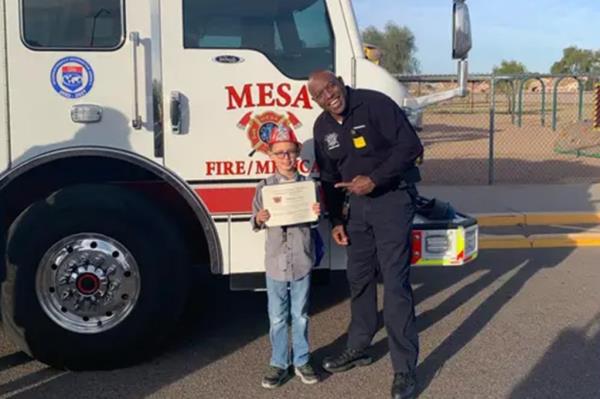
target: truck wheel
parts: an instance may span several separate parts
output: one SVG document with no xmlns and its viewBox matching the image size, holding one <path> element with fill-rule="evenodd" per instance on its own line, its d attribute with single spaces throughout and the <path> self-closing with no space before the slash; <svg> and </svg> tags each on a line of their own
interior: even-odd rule
<svg viewBox="0 0 600 399">
<path fill-rule="evenodd" d="M 14 222 L 8 231 L 6 257 L 7 276 L 2 286 L 1 303 L 5 330 L 8 336 L 31 356 L 56 368 L 77 369 L 104 369 L 130 365 L 152 354 L 174 326 L 183 308 L 187 294 L 189 261 L 178 230 L 161 209 L 142 195 L 123 188 L 104 185 L 83 185 L 63 189 L 30 206 Z"/>
</svg>

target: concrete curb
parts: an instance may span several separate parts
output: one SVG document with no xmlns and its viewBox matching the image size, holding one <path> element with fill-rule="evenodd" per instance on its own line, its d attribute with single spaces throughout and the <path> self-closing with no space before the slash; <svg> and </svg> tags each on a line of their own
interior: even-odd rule
<svg viewBox="0 0 600 399">
<path fill-rule="evenodd" d="M 521 235 L 485 235 L 481 234 L 479 238 L 479 249 L 507 249 L 528 248 L 532 248 L 532 245 L 530 241 L 527 236 Z"/>
<path fill-rule="evenodd" d="M 503 249 L 526 248 L 553 248 L 562 247 L 566 248 L 585 247 L 593 247 L 600 246 L 600 233 L 571 233 L 567 234 L 537 234 L 529 236 L 519 235 L 481 235 L 479 239 L 479 249 Z"/>
<path fill-rule="evenodd" d="M 529 236 L 521 235 L 499 235 L 481 234 L 479 240 L 479 249 L 505 249 L 528 248 L 551 248 L 562 247 L 567 248 L 600 246 L 600 233 L 565 233 L 563 234 L 534 234 Z M 501 213 L 479 214 L 474 215 L 480 227 L 524 226 L 557 225 L 573 225 L 600 224 L 600 212 L 530 212 L 528 213 Z"/>
<path fill-rule="evenodd" d="M 578 224 L 600 224 L 600 212 L 530 212 L 526 213 L 500 213 L 478 214 L 472 215 L 477 219 L 479 227 L 517 226 L 515 225 L 555 225 Z"/>
</svg>

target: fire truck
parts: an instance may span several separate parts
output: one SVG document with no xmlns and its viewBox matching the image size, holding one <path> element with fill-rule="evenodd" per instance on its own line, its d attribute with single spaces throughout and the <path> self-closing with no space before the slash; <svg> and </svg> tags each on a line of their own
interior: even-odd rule
<svg viewBox="0 0 600 399">
<path fill-rule="evenodd" d="M 430 103 L 466 93 L 467 55 L 471 45 L 468 11 L 464 0 L 454 0 L 454 58 L 458 60 L 458 89 L 414 99 L 393 76 L 365 58 L 351 0 L 0 0 L 0 258 L 2 319 L 6 336 L 30 356 L 57 368 L 82 369 L 116 367 L 145 357 L 174 327 L 182 311 L 194 266 L 228 278 L 233 289 L 255 289 L 264 284 L 264 236 L 252 231 L 248 222 L 256 183 L 274 171 L 265 143 L 272 126 L 286 124 L 304 142 L 299 169 L 306 174 L 318 174 L 313 158 L 312 125 L 320 111 L 309 95 L 306 84 L 309 73 L 319 69 L 331 69 L 352 87 L 375 89 L 387 94 L 410 113 Z M 416 217 L 412 262 L 417 265 L 462 265 L 477 255 L 477 224 L 461 214 L 442 222 Z M 327 251 L 317 271 L 343 270 L 345 266 L 345 251 L 330 242 L 327 222 L 320 227 Z"/>
</svg>

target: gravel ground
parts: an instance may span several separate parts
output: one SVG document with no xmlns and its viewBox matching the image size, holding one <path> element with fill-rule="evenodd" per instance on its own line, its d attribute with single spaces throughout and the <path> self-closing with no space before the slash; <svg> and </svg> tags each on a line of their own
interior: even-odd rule
<svg viewBox="0 0 600 399">
<path fill-rule="evenodd" d="M 553 132 L 551 108 L 548 102 L 544 127 L 539 112 L 539 96 L 524 100 L 529 111 L 523 115 L 521 128 L 511 122 L 511 116 L 505 113 L 506 105 L 498 104 L 493 141 L 493 169 L 495 182 L 512 184 L 523 183 L 589 183 L 598 181 L 600 174 L 600 136 L 594 131 L 590 120 L 593 116 L 591 110 L 592 99 L 586 96 L 586 111 L 583 116 L 585 122 L 577 123 L 577 103 L 561 103 L 557 121 L 557 130 Z M 479 103 L 472 114 L 467 105 L 458 105 L 451 102 L 424 112 L 423 131 L 419 133 L 425 147 L 425 161 L 421 168 L 424 184 L 487 184 L 490 170 L 490 117 L 487 103 Z M 579 156 L 575 153 L 559 153 L 558 149 L 570 149 L 579 148 L 587 156 Z"/>
</svg>

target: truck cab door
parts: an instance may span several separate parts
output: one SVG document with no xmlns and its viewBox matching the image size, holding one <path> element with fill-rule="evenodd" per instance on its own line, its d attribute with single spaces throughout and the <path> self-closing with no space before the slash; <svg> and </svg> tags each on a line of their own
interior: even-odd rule
<svg viewBox="0 0 600 399">
<path fill-rule="evenodd" d="M 6 25 L 11 161 L 15 165 L 49 151 L 82 146 L 103 146 L 129 151 L 155 160 L 151 101 L 146 101 L 151 85 L 148 69 L 144 67 L 145 59 L 149 56 L 150 22 L 150 8 L 146 1 L 127 2 L 123 0 L 20 0 L 6 2 Z M 140 42 L 133 42 L 128 37 L 133 33 L 143 38 Z"/>
<path fill-rule="evenodd" d="M 350 80 L 352 56 L 349 52 L 336 53 L 337 39 L 344 44 L 344 26 L 332 23 L 331 13 L 341 14 L 338 2 L 321 0 L 281 0 L 259 1 L 235 0 L 204 1 L 194 0 L 169 0 L 160 2 L 163 104 L 165 111 L 165 164 L 192 183 L 217 222 L 229 273 L 250 273 L 264 271 L 264 238 L 262 233 L 253 233 L 248 222 L 255 185 L 261 179 L 275 171 L 268 158 L 266 141 L 273 126 L 282 124 L 293 130 L 304 145 L 301 155 L 300 172 L 310 174 L 314 163 L 312 137 L 313 122 L 321 111 L 310 98 L 306 85 L 309 74 L 317 69 L 330 69 Z M 323 225 L 323 237 L 329 237 L 328 226 Z"/>
</svg>

